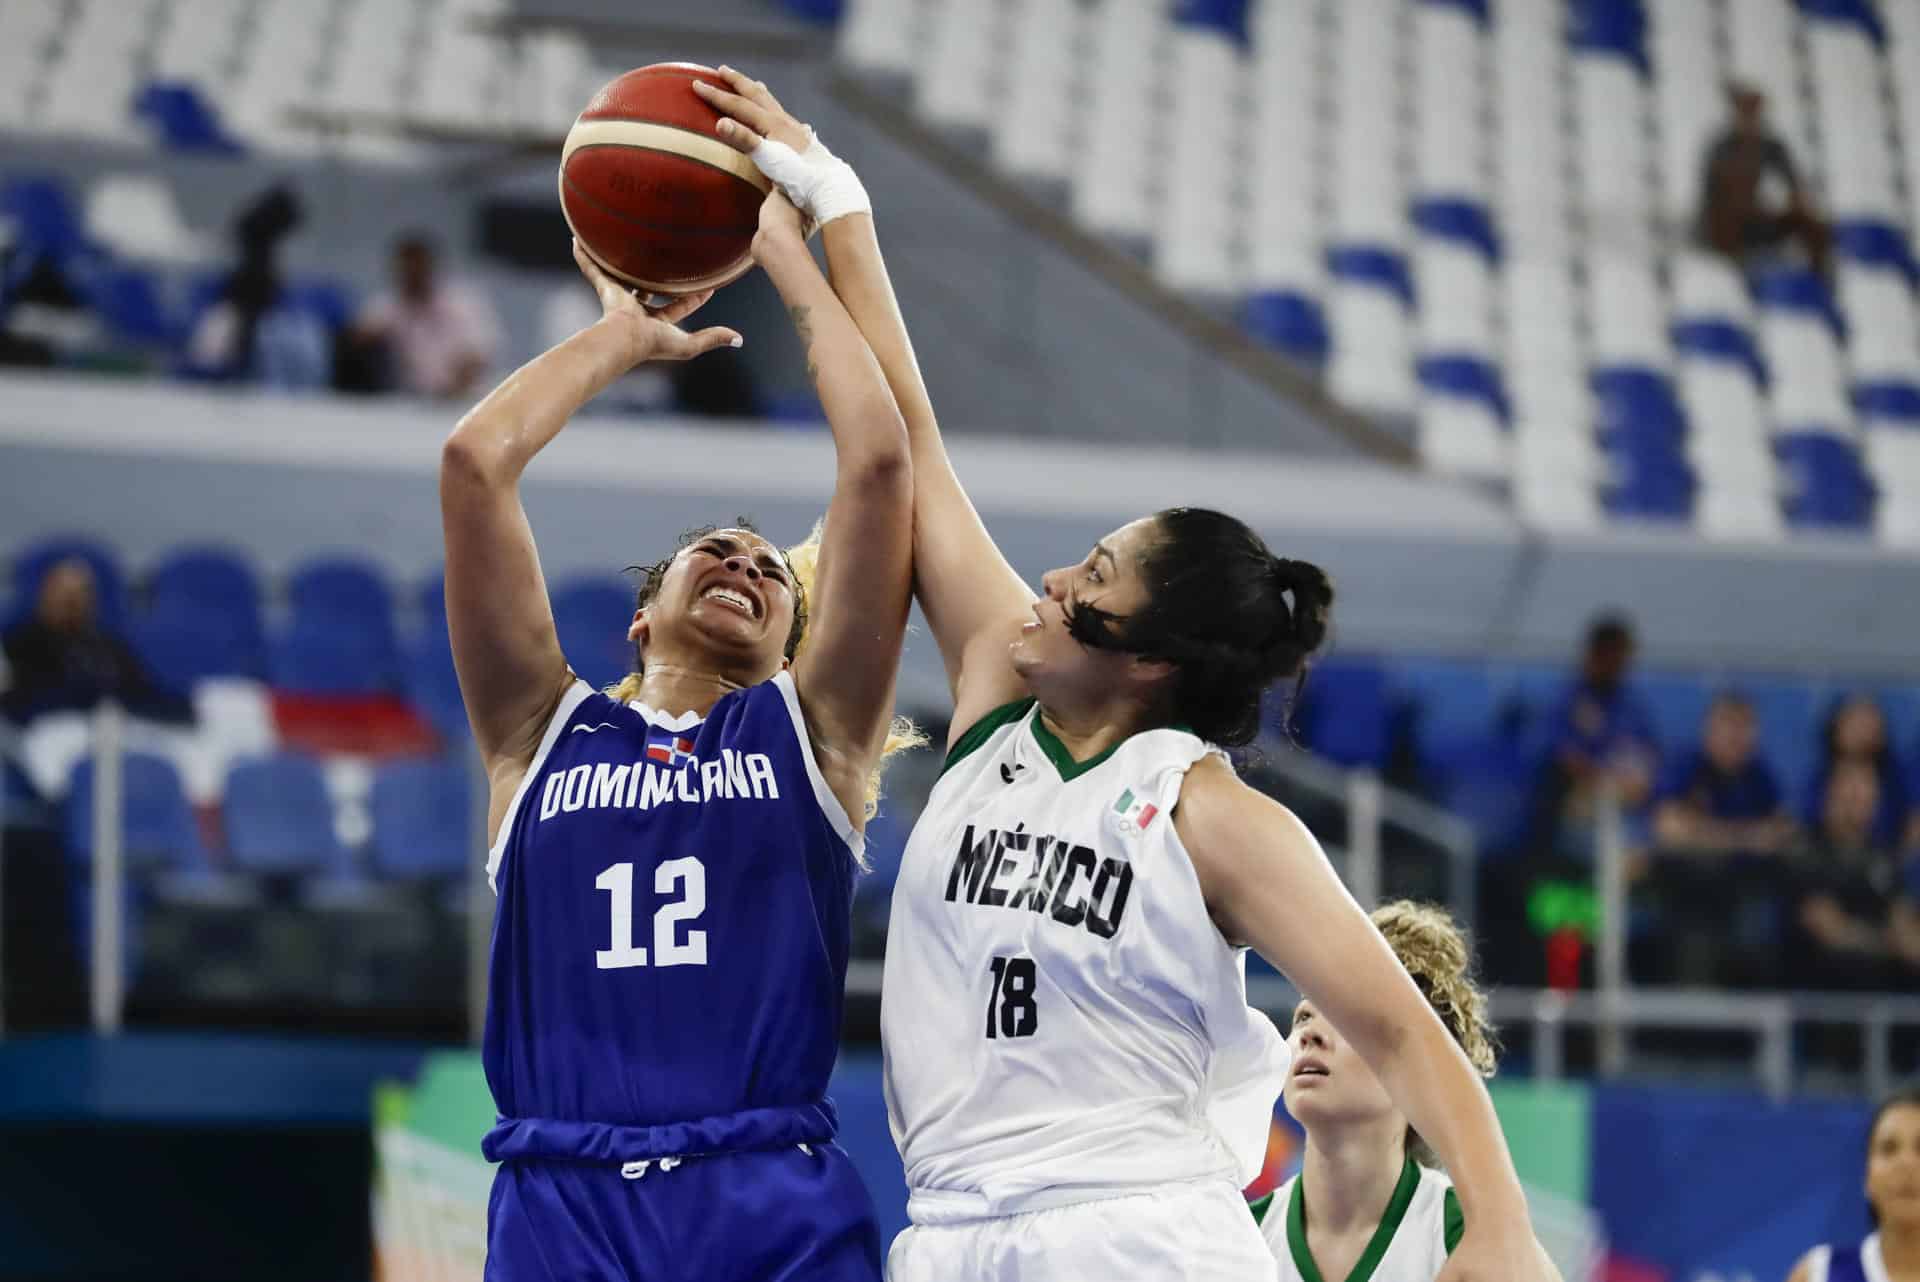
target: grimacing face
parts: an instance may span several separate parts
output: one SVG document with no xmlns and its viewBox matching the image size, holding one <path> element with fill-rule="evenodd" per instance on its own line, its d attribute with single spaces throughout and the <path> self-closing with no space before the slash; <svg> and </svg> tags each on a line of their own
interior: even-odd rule
<svg viewBox="0 0 1920 1282">
<path fill-rule="evenodd" d="M 1382 1121 L 1393 1118 L 1401 1129 L 1405 1126 L 1385 1088 L 1356 1051 L 1340 1035 L 1334 1026 L 1304 999 L 1296 1007 L 1288 1041 L 1293 1056 L 1284 1087 L 1284 1099 L 1290 1114 L 1308 1130 L 1323 1122 Z"/>
<path fill-rule="evenodd" d="M 699 538 L 675 556 L 653 598 L 635 615 L 627 637 L 641 645 L 647 660 L 698 666 L 712 658 L 772 674 L 784 665 L 786 643 L 793 624 L 796 599 L 791 570 L 779 549 L 756 533 L 725 528 Z"/>
<path fill-rule="evenodd" d="M 1883 1114 L 1870 1139 L 1865 1188 L 1867 1198 L 1882 1223 L 1920 1226 L 1920 1106 L 1898 1103 Z"/>
<path fill-rule="evenodd" d="M 1091 605 L 1119 617 L 1132 614 L 1147 605 L 1149 593 L 1141 571 L 1142 557 L 1158 535 L 1152 518 L 1141 518 L 1117 529 L 1100 540 L 1078 564 L 1050 570 L 1042 576 L 1042 594 L 1033 607 L 1033 619 L 1023 625 L 1009 652 L 1016 671 L 1028 678 L 1072 675 L 1091 676 L 1117 661 L 1124 663 L 1128 657 L 1086 649 L 1068 632 L 1067 621 L 1077 604 Z"/>
</svg>

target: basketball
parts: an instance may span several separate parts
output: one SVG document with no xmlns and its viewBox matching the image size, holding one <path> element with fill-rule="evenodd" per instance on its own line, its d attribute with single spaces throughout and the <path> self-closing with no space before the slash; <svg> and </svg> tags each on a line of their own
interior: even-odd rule
<svg viewBox="0 0 1920 1282">
<path fill-rule="evenodd" d="M 657 294 L 685 294 L 729 283 L 751 267 L 750 248 L 760 205 L 770 186 L 750 159 L 722 141 L 715 130 L 720 116 L 692 91 L 696 78 L 720 83 L 714 70 L 694 63 L 660 63 L 625 72 L 596 93 L 568 131 L 560 164 L 559 189 L 562 210 L 577 240 L 600 265 L 624 282 Z"/>
</svg>

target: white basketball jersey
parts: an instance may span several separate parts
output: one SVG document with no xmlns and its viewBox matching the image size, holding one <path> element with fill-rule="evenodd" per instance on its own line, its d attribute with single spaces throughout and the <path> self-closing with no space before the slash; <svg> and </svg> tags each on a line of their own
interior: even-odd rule
<svg viewBox="0 0 1920 1282">
<path fill-rule="evenodd" d="M 1307 1248 L 1306 1208 L 1298 1175 L 1256 1206 L 1261 1230 L 1278 1261 L 1280 1282 L 1434 1282 L 1465 1228 L 1450 1179 L 1443 1173 L 1408 1160 L 1384 1215 L 1360 1259 L 1346 1278 L 1324 1279 Z"/>
<path fill-rule="evenodd" d="M 909 1216 L 920 1225 L 1033 1210 L 1205 1178 L 1248 1183 L 1259 1170 L 1287 1061 L 1286 1044 L 1271 1020 L 1246 1004 L 1244 950 L 1230 947 L 1209 916 L 1193 866 L 1170 818 L 1187 769 L 1213 749 L 1190 733 L 1165 728 L 1137 734 L 1091 761 L 1074 763 L 1030 700 L 991 712 L 956 744 L 907 845 L 892 904 L 881 1009 L 889 1118 L 911 1193 Z"/>
</svg>

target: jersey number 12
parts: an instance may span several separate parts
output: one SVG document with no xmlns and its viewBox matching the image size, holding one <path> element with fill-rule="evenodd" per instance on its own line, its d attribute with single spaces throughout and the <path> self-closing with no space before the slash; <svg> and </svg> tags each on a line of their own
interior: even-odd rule
<svg viewBox="0 0 1920 1282">
<path fill-rule="evenodd" d="M 707 964 L 707 931 L 689 928 L 683 942 L 675 937 L 677 924 L 699 918 L 706 906 L 705 869 L 698 858 L 688 857 L 660 863 L 655 869 L 655 891 L 663 896 L 674 892 L 677 885 L 684 884 L 680 899 L 662 905 L 653 916 L 653 966 L 702 965 Z M 633 862 L 623 862 L 608 867 L 596 878 L 595 887 L 611 893 L 611 948 L 596 950 L 596 966 L 601 970 L 648 966 L 648 949 L 633 945 Z"/>
<path fill-rule="evenodd" d="M 1037 971 L 1034 961 L 1027 957 L 995 957 L 992 961 L 992 983 L 986 1021 L 986 1037 L 990 1039 L 1033 1036 L 1037 1028 L 1037 1007 L 1034 996 L 1037 983 Z"/>
</svg>

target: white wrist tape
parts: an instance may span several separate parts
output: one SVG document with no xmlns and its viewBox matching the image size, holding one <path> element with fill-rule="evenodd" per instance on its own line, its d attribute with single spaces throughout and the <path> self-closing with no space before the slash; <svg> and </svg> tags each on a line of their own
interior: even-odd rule
<svg viewBox="0 0 1920 1282">
<path fill-rule="evenodd" d="M 852 213 L 872 213 L 871 199 L 852 167 L 832 154 L 815 135 L 803 153 L 773 139 L 764 139 L 749 156 L 765 176 L 777 185 L 802 214 L 819 227 Z"/>
</svg>

